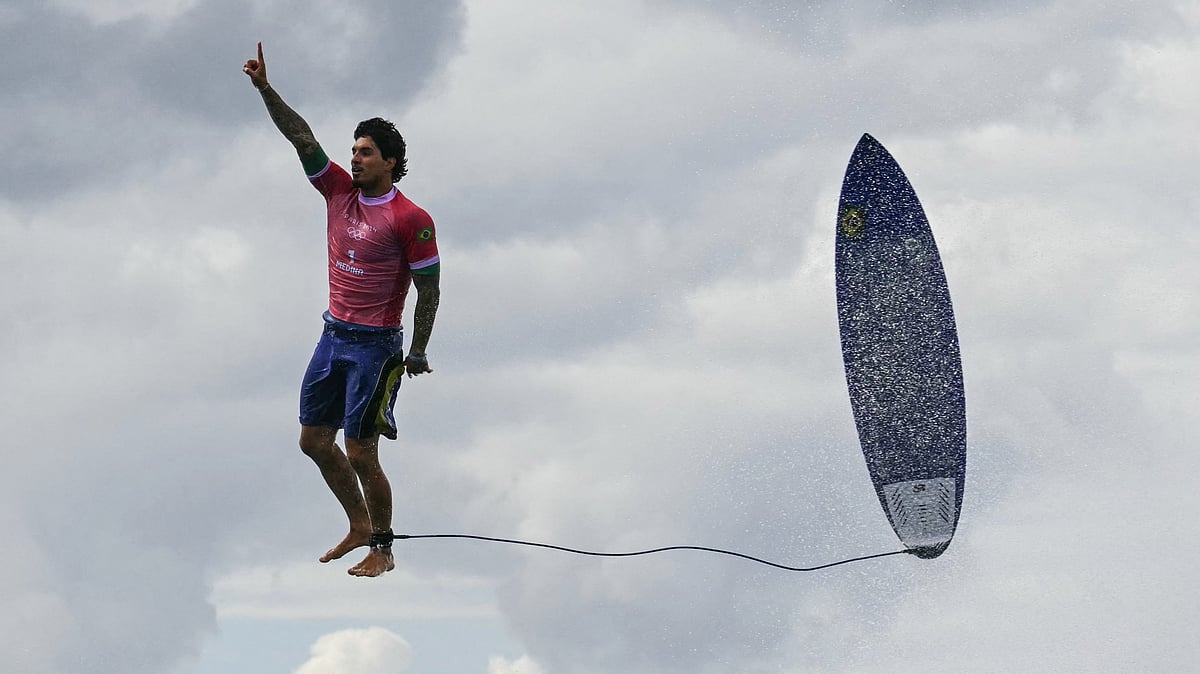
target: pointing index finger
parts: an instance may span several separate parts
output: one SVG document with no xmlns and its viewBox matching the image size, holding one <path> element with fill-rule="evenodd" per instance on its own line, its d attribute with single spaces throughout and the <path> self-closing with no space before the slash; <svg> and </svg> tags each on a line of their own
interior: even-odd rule
<svg viewBox="0 0 1200 674">
<path fill-rule="evenodd" d="M 263 42 L 259 41 L 257 47 L 258 55 L 258 59 L 260 66 L 264 64 L 264 59 L 263 52 L 262 43 Z"/>
</svg>

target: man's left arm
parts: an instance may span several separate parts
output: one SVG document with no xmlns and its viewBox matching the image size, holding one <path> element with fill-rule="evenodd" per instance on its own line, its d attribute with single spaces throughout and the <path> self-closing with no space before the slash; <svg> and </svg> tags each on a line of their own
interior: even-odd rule
<svg viewBox="0 0 1200 674">
<path fill-rule="evenodd" d="M 410 377 L 423 373 L 432 371 L 425 356 L 426 348 L 431 335 L 440 300 L 440 272 L 432 273 L 414 273 L 412 277 L 417 293 L 417 299 L 414 309 L 414 331 L 409 353 L 405 361 L 406 371 Z"/>
</svg>

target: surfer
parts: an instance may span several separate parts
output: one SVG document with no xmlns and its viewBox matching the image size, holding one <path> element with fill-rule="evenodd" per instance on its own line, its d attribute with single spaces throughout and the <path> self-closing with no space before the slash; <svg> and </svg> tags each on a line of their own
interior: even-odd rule
<svg viewBox="0 0 1200 674">
<path fill-rule="evenodd" d="M 410 377 L 431 371 L 426 352 L 440 298 L 440 260 L 432 218 L 393 186 L 406 174 L 405 142 L 392 123 L 376 117 L 362 122 L 355 128 L 349 172 L 328 158 L 305 120 L 289 107 L 268 82 L 261 41 L 256 58 L 248 60 L 242 69 L 260 93 L 272 121 L 297 151 L 306 176 L 327 201 L 329 303 L 322 333 L 303 380 L 300 398 L 300 448 L 313 460 L 349 519 L 349 534 L 319 559 L 324 564 L 362 546 L 371 547 L 364 559 L 347 572 L 357 576 L 377 576 L 395 568 L 391 547 L 392 492 L 377 455 L 380 435 L 396 440 L 397 430 L 393 410 L 404 372 Z M 401 319 L 410 282 L 417 290 L 412 341 L 405 357 Z M 337 430 L 344 431 L 345 452 L 336 443 Z"/>
</svg>

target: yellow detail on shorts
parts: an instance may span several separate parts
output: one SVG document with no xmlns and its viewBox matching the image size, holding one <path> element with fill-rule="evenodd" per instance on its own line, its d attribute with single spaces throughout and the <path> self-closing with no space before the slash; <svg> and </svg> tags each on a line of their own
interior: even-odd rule
<svg viewBox="0 0 1200 674">
<path fill-rule="evenodd" d="M 382 401 L 376 412 L 376 427 L 382 435 L 390 435 L 390 426 L 386 417 L 387 412 L 393 402 L 389 397 L 395 386 L 397 379 L 402 377 L 405 371 L 402 358 L 394 355 L 387 363 L 385 377 L 379 390 L 383 397 Z"/>
<path fill-rule="evenodd" d="M 865 212 L 863 208 L 855 206 L 848 206 L 843 209 L 839 219 L 839 230 L 843 236 L 848 238 L 857 239 L 861 237 L 865 228 Z"/>
</svg>

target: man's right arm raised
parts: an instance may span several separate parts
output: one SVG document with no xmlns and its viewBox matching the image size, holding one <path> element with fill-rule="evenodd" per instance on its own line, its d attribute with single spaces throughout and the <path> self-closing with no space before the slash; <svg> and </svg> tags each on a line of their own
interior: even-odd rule
<svg viewBox="0 0 1200 674">
<path fill-rule="evenodd" d="M 259 90 L 271 118 L 279 130 L 295 148 L 306 169 L 316 160 L 323 159 L 327 160 L 310 127 L 304 119 L 282 100 L 279 94 L 272 88 L 267 79 L 266 69 L 261 42 L 258 42 L 258 58 L 248 60 L 242 69 L 250 78 L 253 85 Z"/>
</svg>

